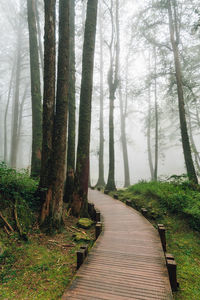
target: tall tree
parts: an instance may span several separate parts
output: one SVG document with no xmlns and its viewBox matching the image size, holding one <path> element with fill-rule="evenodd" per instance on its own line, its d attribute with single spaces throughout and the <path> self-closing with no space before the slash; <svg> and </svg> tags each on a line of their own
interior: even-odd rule
<svg viewBox="0 0 200 300">
<path fill-rule="evenodd" d="M 124 169 L 124 187 L 128 187 L 130 184 L 130 175 L 129 171 L 128 154 L 127 144 L 126 129 L 127 106 L 127 89 L 126 92 L 125 97 L 125 101 L 123 101 L 122 90 L 122 82 L 120 78 L 119 80 L 119 98 L 120 108 L 121 134 L 121 140 L 123 157 Z M 116 30 L 118 45 L 118 51 L 117 56 L 118 62 L 118 68 L 120 68 L 120 41 L 120 34 L 119 13 L 119 4 L 117 0 L 116 5 L 117 5 L 116 10 Z M 126 73 L 126 80 L 128 80 L 128 56 L 127 54 Z"/>
<path fill-rule="evenodd" d="M 32 109 L 32 147 L 31 170 L 32 177 L 39 176 L 40 172 L 41 160 L 41 154 L 42 132 L 42 122 L 41 99 L 40 76 L 39 58 L 38 47 L 37 29 L 36 24 L 36 9 L 35 0 L 27 0 L 28 17 L 29 39 L 30 64 L 31 78 L 31 87 Z"/>
<path fill-rule="evenodd" d="M 191 149 L 189 139 L 185 111 L 185 107 L 183 90 L 182 79 L 182 73 L 178 46 L 180 41 L 176 8 L 177 10 L 177 4 L 174 0 L 172 6 L 171 0 L 167 0 L 167 8 L 168 12 L 169 24 L 170 38 L 173 52 L 175 68 L 175 72 L 177 88 L 178 96 L 179 113 L 182 142 L 183 151 L 185 160 L 186 167 L 189 179 L 194 183 L 198 183 L 198 182 L 193 162 L 191 153 Z"/>
<path fill-rule="evenodd" d="M 119 42 L 116 36 L 116 40 L 115 41 L 115 36 L 114 32 L 115 32 L 116 19 L 118 12 L 118 0 L 116 2 L 116 6 L 115 19 L 114 17 L 113 0 L 111 0 L 110 14 L 111 18 L 111 27 L 112 25 L 111 34 L 111 40 L 109 45 L 110 59 L 110 64 L 108 74 L 109 97 L 109 167 L 108 178 L 106 186 L 107 191 L 108 190 L 114 190 L 116 189 L 115 182 L 115 161 L 114 140 L 114 105 L 115 95 L 118 84 L 118 64 L 119 46 Z"/>
<path fill-rule="evenodd" d="M 44 40 L 45 38 L 44 49 L 44 83 L 43 106 L 43 118 L 42 135 L 43 133 L 42 142 L 42 149 L 41 168 L 39 188 L 40 194 L 41 192 L 42 202 L 45 200 L 49 181 L 50 171 L 50 161 L 52 153 L 52 147 L 53 129 L 54 119 L 55 97 L 55 41 L 55 8 L 56 0 L 45 0 L 45 33 Z M 48 210 L 46 213 L 49 214 Z"/>
<path fill-rule="evenodd" d="M 87 12 L 85 25 L 84 42 L 83 48 L 82 69 L 81 91 L 80 96 L 79 126 L 78 137 L 77 159 L 76 162 L 75 185 L 75 189 L 73 194 L 72 211 L 73 215 L 87 215 L 87 198 L 88 190 L 89 168 L 89 157 L 90 139 L 91 117 L 91 102 L 92 98 L 93 78 L 94 55 L 95 45 L 96 30 L 97 12 L 98 0 L 88 0 L 87 5 Z"/>
<path fill-rule="evenodd" d="M 7 163 L 8 163 L 8 148 L 7 129 L 7 124 L 8 112 L 11 96 L 13 85 L 15 70 L 15 61 L 14 61 L 11 73 L 11 76 L 9 85 L 8 96 L 6 106 L 4 118 L 4 162 Z"/>
<path fill-rule="evenodd" d="M 98 180 L 96 185 L 97 187 L 101 187 L 105 186 L 104 175 L 104 137 L 103 118 L 104 114 L 103 113 L 104 95 L 103 76 L 104 63 L 103 58 L 103 41 L 102 22 L 102 14 L 101 1 L 99 4 L 99 25 L 100 45 L 100 107 L 99 126 L 99 169 Z"/>
<path fill-rule="evenodd" d="M 18 147 L 18 140 L 17 136 L 18 136 L 19 115 L 19 102 L 20 90 L 21 70 L 21 66 L 22 52 L 21 54 L 22 46 L 22 21 L 20 17 L 18 22 L 17 39 L 17 48 L 16 59 L 15 80 L 15 87 L 13 109 L 13 118 L 12 122 L 11 139 L 10 163 L 11 167 L 16 168 L 17 161 Z"/>
<path fill-rule="evenodd" d="M 42 38 L 41 25 L 39 11 L 38 4 L 39 0 L 35 0 L 35 10 L 36 22 L 38 35 L 38 39 L 39 45 L 38 43 L 39 49 L 39 53 L 41 65 L 42 73 L 43 77 L 44 75 L 44 60 L 43 55 Z"/>
<path fill-rule="evenodd" d="M 155 151 L 154 168 L 153 178 L 156 182 L 157 181 L 158 167 L 158 138 L 159 140 L 158 133 L 158 107 L 157 90 L 157 65 L 156 52 L 156 48 L 155 46 L 153 51 L 154 53 L 154 101 L 155 119 Z"/>
<path fill-rule="evenodd" d="M 68 104 L 69 108 L 68 109 L 69 113 L 68 126 L 68 137 L 67 160 L 67 169 L 64 199 L 65 202 L 71 202 L 72 198 L 74 182 L 75 162 L 75 145 L 76 123 L 76 101 L 75 96 L 76 98 L 75 83 L 75 27 L 75 4 L 74 0 L 69 0 L 70 10 L 70 15 L 69 19 L 70 31 L 69 50 L 70 62 L 69 82 L 68 99 Z"/>
<path fill-rule="evenodd" d="M 56 107 L 55 112 L 53 134 L 52 154 L 51 159 L 49 184 L 47 192 L 47 196 L 43 205 L 41 217 L 42 223 L 47 223 L 49 229 L 54 228 L 59 229 L 62 223 L 63 196 L 65 172 L 66 154 L 67 123 L 68 107 L 68 99 L 69 65 L 69 0 L 59 0 L 59 37 L 58 58 L 57 81 Z"/>
</svg>

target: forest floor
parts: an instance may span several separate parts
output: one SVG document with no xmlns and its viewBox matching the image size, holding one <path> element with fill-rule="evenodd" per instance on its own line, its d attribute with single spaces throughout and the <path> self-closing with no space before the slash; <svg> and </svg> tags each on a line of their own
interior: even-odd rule
<svg viewBox="0 0 200 300">
<path fill-rule="evenodd" d="M 148 211 L 148 220 L 155 226 L 159 223 L 164 224 L 166 228 L 167 248 L 167 252 L 174 255 L 177 265 L 177 276 L 180 287 L 178 291 L 174 293 L 174 298 L 178 300 L 200 300 L 200 294 L 200 233 L 192 228 L 197 227 L 200 211 L 199 191 L 194 192 L 194 189 L 186 188 L 181 185 L 175 185 L 176 193 L 174 189 L 174 184 L 168 183 L 158 183 L 154 182 L 148 183 L 141 182 L 125 190 L 120 190 L 117 192 L 119 199 L 124 202 L 128 199 L 131 200 L 132 207 L 140 211 L 142 207 L 146 208 Z M 193 194 L 194 199 L 195 197 L 193 193 L 197 194 L 195 201 L 197 208 L 191 207 L 193 210 L 193 216 L 187 216 L 188 209 L 185 209 L 188 195 Z M 177 197 L 176 209 L 170 207 L 170 196 Z M 195 216 L 195 222 L 191 222 Z M 172 193 L 169 192 L 171 188 Z"/>
<path fill-rule="evenodd" d="M 60 299 L 73 277 L 76 270 L 76 252 L 81 246 L 87 242 L 91 247 L 94 240 L 94 225 L 89 229 L 81 229 L 77 227 L 77 219 L 69 216 L 65 218 L 65 224 L 61 233 L 58 233 L 53 236 L 49 236 L 43 233 L 35 226 L 34 230 L 28 234 L 28 242 L 20 240 L 18 234 L 14 233 L 9 236 L 0 228 L 0 239 L 6 249 L 3 256 L 0 255 L 0 299 Z M 78 233 L 80 241 L 76 241 L 74 236 Z"/>
</svg>

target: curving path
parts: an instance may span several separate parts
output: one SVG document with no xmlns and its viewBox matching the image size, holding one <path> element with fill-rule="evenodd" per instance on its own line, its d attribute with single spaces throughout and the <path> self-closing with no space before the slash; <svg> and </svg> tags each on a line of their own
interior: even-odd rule
<svg viewBox="0 0 200 300">
<path fill-rule="evenodd" d="M 81 267 L 77 273 L 77 277 L 73 282 L 69 290 L 63 295 L 62 299 L 80 300 L 113 300 L 144 299 L 148 300 L 157 299 L 173 299 L 168 277 L 164 256 L 158 233 L 150 223 L 142 216 L 138 212 L 119 201 L 115 200 L 108 196 L 94 190 L 89 190 L 89 201 L 94 203 L 97 208 L 101 211 L 101 215 L 103 215 L 104 231 L 97 241 L 85 262 Z"/>
</svg>

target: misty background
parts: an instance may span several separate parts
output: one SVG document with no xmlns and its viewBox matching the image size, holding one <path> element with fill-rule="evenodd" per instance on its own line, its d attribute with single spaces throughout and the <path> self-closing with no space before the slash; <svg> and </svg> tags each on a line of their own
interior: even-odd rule
<svg viewBox="0 0 200 300">
<path fill-rule="evenodd" d="M 119 12 L 120 26 L 120 60 L 119 75 L 121 86 L 123 103 L 127 98 L 126 130 L 128 149 L 128 155 L 130 175 L 130 183 L 132 184 L 142 179 L 147 180 L 151 179 L 148 159 L 147 142 L 147 122 L 149 106 L 149 94 L 152 102 L 151 113 L 151 147 L 152 155 L 154 159 L 155 129 L 154 111 L 155 83 L 156 76 L 159 139 L 158 146 L 158 175 L 161 179 L 170 175 L 186 173 L 180 135 L 177 95 L 174 77 L 173 56 L 170 50 L 170 42 L 169 31 L 166 19 L 162 12 L 155 8 L 152 1 L 122 0 L 120 4 Z M 0 159 L 10 165 L 11 150 L 17 151 L 17 168 L 30 168 L 32 138 L 31 133 L 31 101 L 29 51 L 26 1 L 20 0 L 11 1 L 1 0 L 0 5 L 0 107 Z M 181 24 L 180 28 L 181 42 L 181 57 L 183 65 L 184 79 L 186 83 L 184 91 L 189 109 L 187 117 L 191 116 L 191 123 L 192 133 L 196 148 L 199 150 L 199 125 L 198 121 L 199 109 L 199 77 L 200 39 L 199 32 L 195 28 L 199 17 L 197 9 L 198 1 L 179 1 L 179 13 L 181 13 Z M 92 114 L 91 148 L 90 161 L 90 174 L 92 186 L 96 184 L 98 177 L 99 129 L 99 87 L 100 77 L 99 73 L 100 63 L 100 24 L 98 19 L 96 42 Z M 103 36 L 104 86 L 104 155 L 105 181 L 107 181 L 108 171 L 108 159 L 109 99 L 107 77 L 109 66 L 109 55 L 108 46 L 111 36 L 110 1 L 101 1 L 102 32 Z M 76 85 L 77 119 L 78 121 L 79 94 L 80 90 L 83 35 L 86 7 L 86 1 L 76 0 Z M 119 93 L 117 89 L 116 93 L 114 119 L 115 147 L 115 177 L 117 187 L 122 187 L 124 182 L 123 159 L 121 141 Z M 15 78 L 17 49 L 21 47 L 20 67 L 19 100 L 17 107 L 19 127 L 17 131 L 18 149 L 12 149 L 12 140 L 14 117 L 16 106 L 16 82 Z M 41 43 L 43 48 L 44 23 L 43 8 L 43 1 L 38 1 L 38 9 L 41 34 Z M 21 20 L 21 28 L 19 33 L 19 20 Z M 41 76 L 43 74 L 41 61 Z M 152 5 L 150 10 L 145 9 Z M 156 75 L 155 72 L 155 59 L 156 61 Z"/>
</svg>

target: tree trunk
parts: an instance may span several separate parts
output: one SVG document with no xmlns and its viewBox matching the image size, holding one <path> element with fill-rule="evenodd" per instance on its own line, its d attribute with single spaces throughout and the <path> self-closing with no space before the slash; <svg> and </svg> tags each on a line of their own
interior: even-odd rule
<svg viewBox="0 0 200 300">
<path fill-rule="evenodd" d="M 103 56 L 103 42 L 102 23 L 102 19 L 101 2 L 99 5 L 99 19 L 100 47 L 100 109 L 99 128 L 99 170 L 98 181 L 96 185 L 98 187 L 103 187 L 105 186 L 104 175 L 104 140 L 103 115 L 104 90 L 103 83 L 103 71 L 104 67 Z"/>
<path fill-rule="evenodd" d="M 108 180 L 106 186 L 106 190 L 113 191 L 111 190 L 116 190 L 115 181 L 115 161 L 114 142 L 114 98 L 115 100 L 113 91 L 111 91 L 109 99 L 109 167 Z"/>
<path fill-rule="evenodd" d="M 17 50 L 16 65 L 15 84 L 14 104 L 13 111 L 13 118 L 11 134 L 11 145 L 10 160 L 10 164 L 12 168 L 16 168 L 17 159 L 18 147 L 18 138 L 17 140 L 18 133 L 19 113 L 19 89 L 20 85 L 21 67 L 21 46 L 22 28 L 21 21 L 20 19 L 19 23 L 17 39 Z"/>
<path fill-rule="evenodd" d="M 44 224 L 47 223 L 49 228 L 54 228 L 59 229 L 62 223 L 63 194 L 65 175 L 66 151 L 67 118 L 68 112 L 67 108 L 68 104 L 68 93 L 69 71 L 69 0 L 60 0 L 59 5 L 59 37 L 58 60 L 57 86 L 56 105 L 56 113 L 54 119 L 53 146 L 52 146 L 53 150 L 50 168 L 51 170 L 51 177 L 49 183 L 46 200 L 43 206 L 41 220 Z"/>
<path fill-rule="evenodd" d="M 155 62 L 154 67 L 154 100 L 155 118 L 155 154 L 154 171 L 154 175 L 153 177 L 155 181 L 157 181 L 158 165 L 158 131 L 158 111 L 157 94 L 157 64 L 156 53 L 156 49 L 154 46 L 154 58 Z"/>
<path fill-rule="evenodd" d="M 35 9 L 36 21 L 38 36 L 39 48 L 39 52 L 41 67 L 43 77 L 44 75 L 44 62 L 42 42 L 42 36 L 40 22 L 40 18 L 38 8 L 38 0 L 35 0 Z"/>
<path fill-rule="evenodd" d="M 124 112 L 122 96 L 121 86 L 119 84 L 119 94 L 120 110 L 121 128 L 121 139 L 123 156 L 124 168 L 124 187 L 128 187 L 130 184 L 130 176 L 129 172 L 128 155 L 127 145 L 126 130 L 126 117 Z"/>
<path fill-rule="evenodd" d="M 24 92 L 21 103 L 20 102 L 19 109 L 19 120 L 18 131 L 18 135 L 17 137 L 18 141 L 18 145 L 20 145 L 20 141 L 22 128 L 22 122 L 23 114 L 23 110 L 27 94 L 28 85 L 27 87 L 26 85 Z"/>
<path fill-rule="evenodd" d="M 111 35 L 111 42 L 109 46 L 110 54 L 110 67 L 108 73 L 109 98 L 109 153 L 109 167 L 108 178 L 106 186 L 106 190 L 116 190 L 115 181 L 115 161 L 114 140 L 114 106 L 115 94 L 118 84 L 118 71 L 119 49 L 119 41 L 116 36 L 116 41 L 114 41 L 114 32 L 115 24 L 113 23 L 117 23 L 118 13 L 118 0 L 116 2 L 116 19 L 114 22 L 113 9 L 113 0 L 111 0 L 111 7 L 110 11 L 111 15 L 111 24 L 112 28 Z M 115 55 L 115 59 L 114 61 L 114 57 Z"/>
<path fill-rule="evenodd" d="M 191 148 L 193 152 L 195 160 L 196 166 L 199 173 L 200 171 L 200 156 L 198 150 L 197 152 L 197 148 L 193 137 L 192 127 L 192 123 L 189 109 L 188 105 L 186 105 L 186 109 L 188 117 L 189 135 L 191 146 Z"/>
<path fill-rule="evenodd" d="M 70 34 L 69 48 L 70 62 L 69 86 L 68 97 L 69 109 L 68 132 L 68 138 L 67 161 L 67 169 L 65 189 L 64 196 L 64 201 L 69 203 L 72 201 L 72 197 L 74 184 L 75 160 L 75 146 L 76 124 L 76 105 L 75 98 L 76 94 L 75 89 L 75 5 L 74 0 L 70 0 L 70 17 L 69 21 L 70 27 L 69 26 Z"/>
<path fill-rule="evenodd" d="M 154 178 L 154 173 L 152 157 L 151 144 L 151 90 L 149 85 L 148 92 L 148 109 L 147 126 L 147 143 L 148 159 L 149 165 L 151 177 L 151 180 L 155 179 Z"/>
<path fill-rule="evenodd" d="M 54 118 L 55 98 L 55 37 L 55 8 L 56 0 L 45 0 L 45 26 L 44 59 L 44 79 L 43 110 L 42 143 L 41 171 L 40 176 L 40 181 L 38 190 L 41 198 L 41 203 L 46 203 L 46 211 L 43 207 L 41 218 L 41 224 L 49 214 L 49 195 L 47 191 L 50 182 L 51 172 L 50 166 L 51 166 L 52 145 L 53 131 Z"/>
<path fill-rule="evenodd" d="M 38 47 L 37 31 L 36 24 L 35 0 L 27 0 L 28 17 L 29 39 L 30 62 L 31 80 L 31 87 L 32 109 L 32 147 L 31 170 L 31 177 L 38 177 L 40 173 L 41 161 L 41 154 L 42 132 L 42 120 L 41 99 L 40 76 L 39 58 Z"/>
<path fill-rule="evenodd" d="M 11 76 L 9 86 L 8 96 L 6 106 L 4 118 L 4 162 L 7 163 L 8 163 L 8 156 L 7 139 L 7 123 L 8 111 L 10 102 L 11 94 L 13 86 L 14 77 L 15 69 L 15 61 L 14 61 L 11 73 Z"/>
<path fill-rule="evenodd" d="M 91 117 L 91 102 L 92 98 L 93 76 L 94 56 L 95 44 L 96 28 L 97 12 L 98 0 L 88 0 L 87 5 L 87 13 L 85 27 L 84 42 L 83 49 L 82 72 L 81 90 L 80 99 L 79 124 L 78 140 L 77 157 L 76 165 L 75 184 L 75 190 L 73 195 L 72 210 L 73 215 L 87 215 L 87 197 L 88 189 L 89 167 L 89 159 L 90 139 Z"/>
<path fill-rule="evenodd" d="M 168 7 L 169 27 L 171 43 L 173 51 L 175 67 L 175 71 L 177 87 L 178 97 L 179 111 L 180 125 L 182 141 L 183 150 L 185 161 L 188 176 L 191 181 L 197 184 L 198 182 L 193 162 L 192 158 L 190 145 L 189 140 L 186 120 L 184 102 L 184 98 L 182 84 L 182 78 L 181 67 L 178 48 L 178 42 L 177 38 L 175 41 L 175 34 L 178 35 L 177 31 L 175 32 L 177 25 L 173 23 L 176 21 L 175 17 L 173 22 L 173 18 L 171 4 L 171 0 L 168 0 Z"/>
<path fill-rule="evenodd" d="M 121 139 L 123 156 L 124 168 L 124 187 L 128 187 L 130 184 L 130 176 L 129 171 L 128 156 L 127 144 L 126 131 L 126 116 L 127 98 L 127 94 L 126 97 L 125 105 L 123 105 L 122 93 L 121 86 L 121 81 L 119 84 L 119 96 L 120 110 L 121 130 Z M 117 1 L 116 16 L 116 27 L 117 41 L 118 46 L 117 53 L 118 57 L 117 58 L 118 63 L 118 67 L 119 69 L 120 49 L 120 36 L 119 19 L 118 12 L 119 10 L 118 3 Z M 128 72 L 128 64 L 126 67 L 126 72 Z"/>
</svg>

